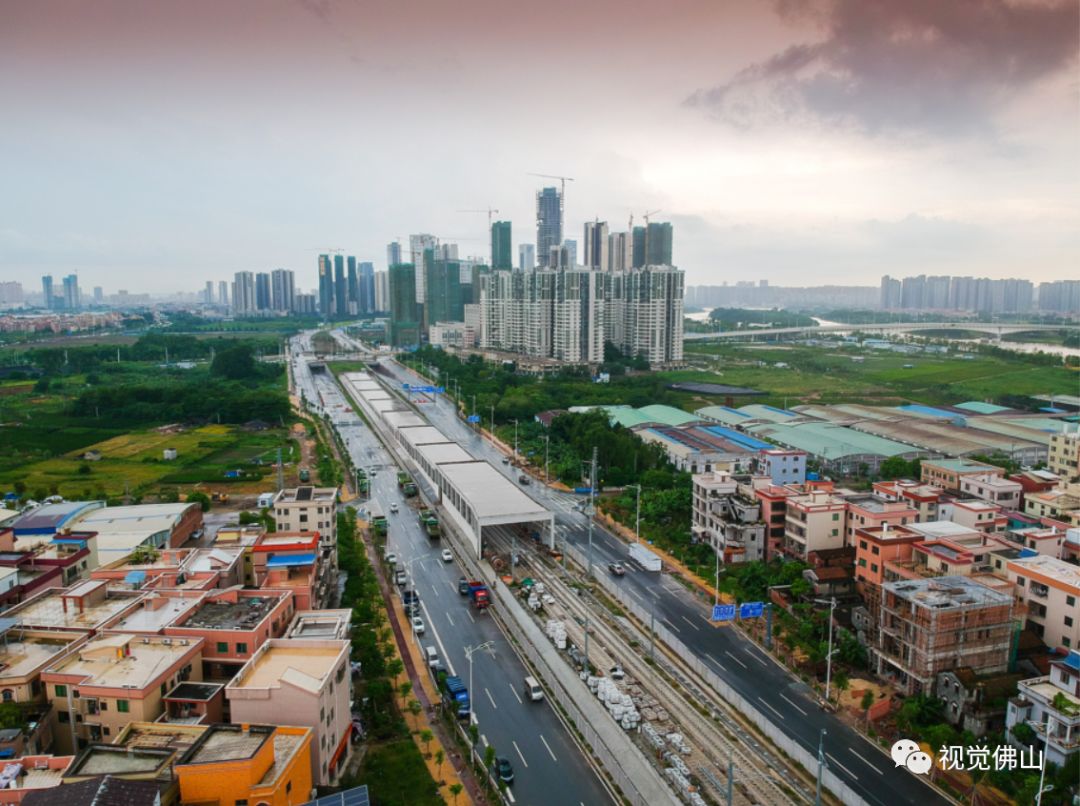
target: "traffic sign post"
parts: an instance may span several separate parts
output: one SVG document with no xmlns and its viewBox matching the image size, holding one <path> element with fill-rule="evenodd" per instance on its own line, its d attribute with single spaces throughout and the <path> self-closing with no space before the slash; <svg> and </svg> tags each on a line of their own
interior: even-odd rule
<svg viewBox="0 0 1080 806">
<path fill-rule="evenodd" d="M 736 615 L 736 605 L 732 604 L 717 604 L 713 606 L 711 620 L 720 622 L 733 621 Z"/>
<path fill-rule="evenodd" d="M 739 619 L 758 618 L 763 615 L 764 605 L 762 602 L 751 602 L 741 604 L 739 608 Z"/>
</svg>

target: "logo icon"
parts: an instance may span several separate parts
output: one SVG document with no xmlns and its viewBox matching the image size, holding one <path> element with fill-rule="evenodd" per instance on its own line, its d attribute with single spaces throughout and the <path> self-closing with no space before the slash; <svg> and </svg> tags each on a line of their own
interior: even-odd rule
<svg viewBox="0 0 1080 806">
<path fill-rule="evenodd" d="M 915 774 L 924 775 L 929 772 L 933 764 L 931 756 L 922 751 L 917 743 L 909 739 L 901 739 L 894 743 L 891 749 L 891 756 L 896 767 L 904 767 Z"/>
</svg>

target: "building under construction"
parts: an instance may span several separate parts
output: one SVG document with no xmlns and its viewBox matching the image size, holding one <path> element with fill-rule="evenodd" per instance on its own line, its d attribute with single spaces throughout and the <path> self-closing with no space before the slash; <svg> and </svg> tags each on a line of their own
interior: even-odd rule
<svg viewBox="0 0 1080 806">
<path fill-rule="evenodd" d="M 1004 672 L 1008 669 L 1014 626 L 1013 597 L 962 576 L 950 576 L 931 579 L 898 581 L 882 584 L 876 610 L 877 636 L 870 649 L 872 661 L 878 675 L 894 683 L 901 692 L 910 695 L 925 691 L 932 694 L 936 677 L 940 673 L 966 666 L 980 675 Z"/>
</svg>

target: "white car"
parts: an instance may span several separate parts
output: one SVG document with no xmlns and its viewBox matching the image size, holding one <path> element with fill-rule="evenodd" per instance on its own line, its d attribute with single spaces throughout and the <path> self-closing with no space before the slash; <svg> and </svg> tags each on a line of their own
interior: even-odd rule
<svg viewBox="0 0 1080 806">
<path fill-rule="evenodd" d="M 453 562 L 453 555 L 449 549 L 443 549 L 441 553 L 441 558 L 443 562 Z"/>
<path fill-rule="evenodd" d="M 413 616 L 411 622 L 413 631 L 417 636 L 421 636 L 425 634 L 425 624 L 422 618 L 418 616 Z"/>
<path fill-rule="evenodd" d="M 385 556 L 385 560 L 388 564 L 393 565 L 397 565 L 398 559 L 396 553 L 392 552 L 388 552 Z"/>
<path fill-rule="evenodd" d="M 399 510 L 398 505 L 397 503 L 391 503 L 389 509 L 389 511 L 393 514 L 397 514 Z"/>
</svg>

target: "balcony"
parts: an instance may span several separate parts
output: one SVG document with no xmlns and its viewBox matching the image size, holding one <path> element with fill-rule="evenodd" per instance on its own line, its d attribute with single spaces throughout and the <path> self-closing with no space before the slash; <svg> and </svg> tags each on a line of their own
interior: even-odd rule
<svg viewBox="0 0 1080 806">
<path fill-rule="evenodd" d="M 1043 584 L 1032 581 L 1030 583 L 1029 590 L 1032 596 L 1040 599 L 1044 599 L 1048 598 L 1049 592 L 1049 587 Z"/>
</svg>

